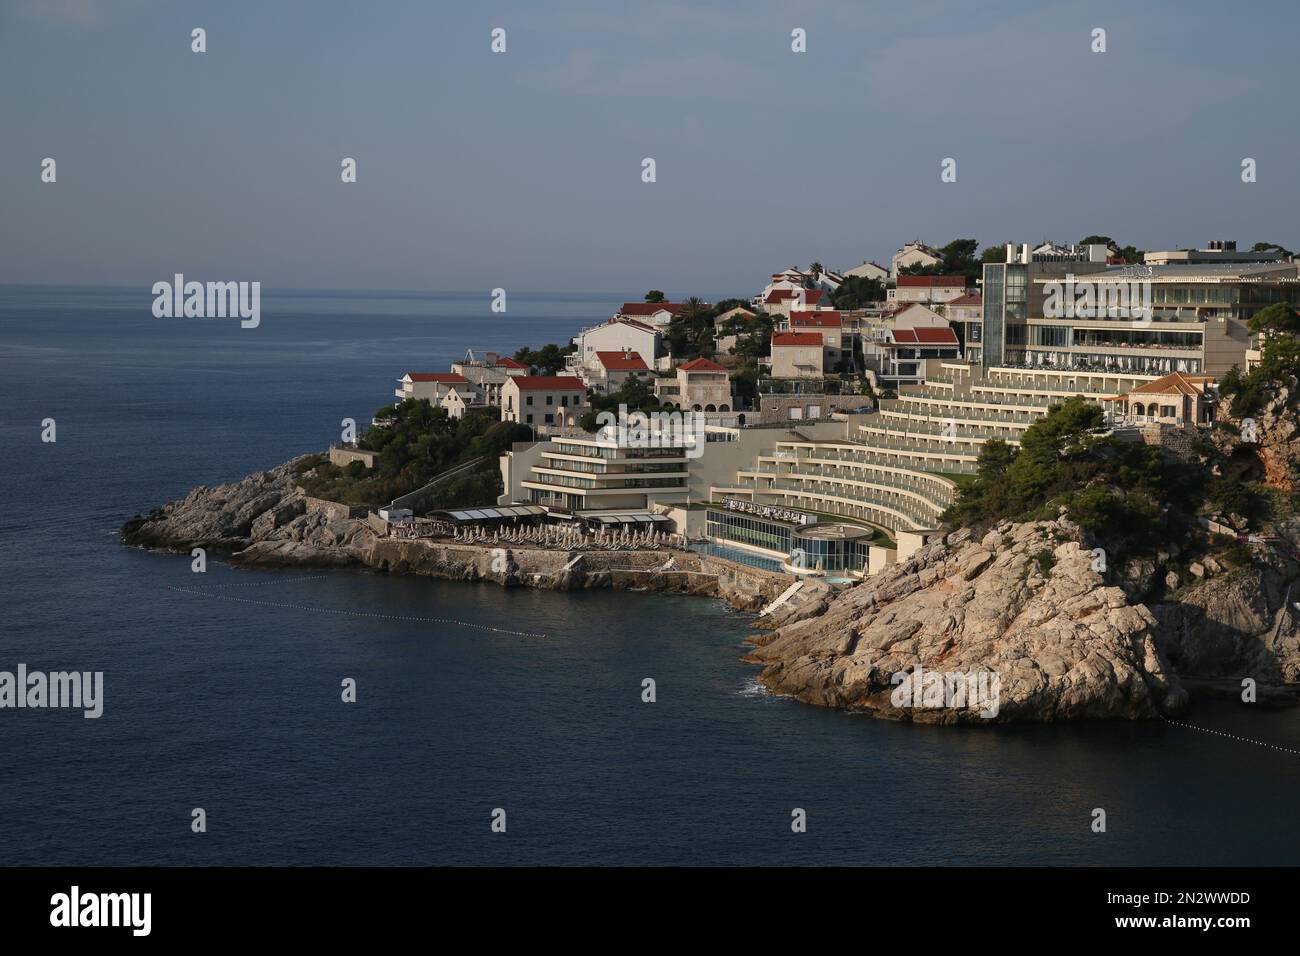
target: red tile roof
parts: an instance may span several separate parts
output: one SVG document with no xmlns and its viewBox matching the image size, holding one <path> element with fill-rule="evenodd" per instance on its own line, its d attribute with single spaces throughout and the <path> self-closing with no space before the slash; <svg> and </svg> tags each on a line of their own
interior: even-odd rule
<svg viewBox="0 0 1300 956">
<path fill-rule="evenodd" d="M 447 384 L 468 384 L 468 379 L 456 373 L 439 373 L 417 372 L 409 372 L 403 377 L 408 377 L 414 382 L 435 382 Z"/>
<path fill-rule="evenodd" d="M 919 327 L 917 328 L 892 330 L 893 341 L 897 344 L 957 345 L 959 341 L 951 328 L 943 327 Z"/>
<path fill-rule="evenodd" d="M 585 388 L 578 378 L 570 376 L 520 376 L 510 379 L 522 391 L 553 390 L 560 390 L 579 391 Z"/>
<path fill-rule="evenodd" d="M 820 289 L 800 289 L 796 290 L 784 289 L 771 291 L 764 300 L 765 303 L 773 303 L 790 299 L 797 299 L 802 295 L 803 304 L 810 305 L 818 305 L 825 293 Z"/>
<path fill-rule="evenodd" d="M 841 328 L 841 312 L 828 310 L 816 311 L 805 311 L 793 310 L 790 316 L 791 326 L 805 328 L 811 327 L 832 328 Z"/>
<path fill-rule="evenodd" d="M 919 276 L 903 275 L 897 278 L 897 287 L 942 288 L 965 287 L 966 281 L 964 276 L 931 276 L 923 275 Z"/>
<path fill-rule="evenodd" d="M 528 368 L 524 364 L 512 358 L 506 357 L 502 357 L 496 362 L 496 366 L 515 369 L 521 369 Z"/>
<path fill-rule="evenodd" d="M 1211 376 L 1186 375 L 1176 371 L 1154 381 L 1146 383 L 1133 389 L 1128 395 L 1141 394 L 1149 394 L 1166 395 L 1170 394 L 1195 395 L 1204 394 L 1204 387 L 1215 379 Z"/>
<path fill-rule="evenodd" d="M 952 328 L 936 327 L 919 327 L 914 329 L 918 342 L 925 344 L 958 344 L 958 339 Z"/>
<path fill-rule="evenodd" d="M 622 304 L 618 314 L 633 316 L 651 316 L 663 310 L 675 315 L 682 308 L 681 304 L 667 302 L 653 303 L 637 303 L 630 302 Z"/>
<path fill-rule="evenodd" d="M 958 298 L 951 300 L 946 304 L 950 307 L 955 306 L 982 306 L 983 300 L 981 295 L 972 293 L 968 293 Z"/>
<path fill-rule="evenodd" d="M 639 354 L 635 353 L 628 354 L 621 351 L 597 351 L 596 355 L 598 360 L 607 371 L 649 371 L 648 367 Z"/>
<path fill-rule="evenodd" d="M 725 372 L 726 368 L 708 359 L 702 358 L 698 358 L 689 362 L 682 364 L 679 369 L 689 372 Z"/>
<path fill-rule="evenodd" d="M 821 333 L 803 332 L 805 333 L 775 333 L 772 337 L 772 347 L 797 347 L 820 346 L 823 342 Z"/>
</svg>

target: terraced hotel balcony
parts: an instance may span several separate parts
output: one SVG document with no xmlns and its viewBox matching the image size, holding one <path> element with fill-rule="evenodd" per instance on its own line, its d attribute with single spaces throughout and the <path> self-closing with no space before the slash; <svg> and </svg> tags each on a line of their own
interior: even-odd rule
<svg viewBox="0 0 1300 956">
<path fill-rule="evenodd" d="M 941 512 L 952 503 L 953 488 L 935 476 L 911 477 L 909 473 L 882 473 L 854 471 L 852 464 L 818 465 L 810 462 L 791 467 L 757 465 L 743 469 L 738 473 L 741 478 L 779 478 L 795 480 L 825 480 L 835 482 L 846 482 L 882 490 L 891 489 L 902 493 Z"/>
<path fill-rule="evenodd" d="M 869 427 L 889 430 L 895 432 L 929 434 L 934 425 L 941 429 L 948 423 L 968 431 L 1008 432 L 1020 433 L 1046 414 L 1046 406 L 1042 414 L 1022 414 L 972 413 L 963 409 L 952 407 L 946 412 L 941 413 L 932 408 L 928 412 L 904 411 L 896 409 L 885 409 L 877 417 L 860 422 L 859 427 Z"/>
<path fill-rule="evenodd" d="M 826 445 L 808 446 L 800 445 L 799 448 L 815 448 L 816 457 L 877 466 L 918 475 L 935 475 L 936 472 L 966 474 L 975 472 L 975 455 L 957 453 L 949 446 L 941 450 L 946 461 L 929 454 L 923 457 L 918 468 L 916 463 L 905 460 L 905 452 L 921 455 L 922 449 L 910 447 L 896 451 L 890 450 L 875 442 L 869 443 L 849 441 Z M 763 456 L 763 460 L 798 457 L 792 451 L 788 456 L 779 451 L 770 456 Z M 785 443 L 778 443 L 779 449 Z"/>
<path fill-rule="evenodd" d="M 901 492 L 815 478 L 770 478 L 737 481 L 737 490 L 752 494 L 753 500 L 771 504 L 782 504 L 795 509 L 811 510 L 866 521 L 893 531 L 906 530 L 926 530 L 936 527 L 941 509 L 919 504 L 902 496 Z"/>
<path fill-rule="evenodd" d="M 905 441 L 914 440 L 920 442 L 919 449 L 934 451 L 946 446 L 955 451 L 969 451 L 973 446 L 977 452 L 986 440 L 1004 441 L 1009 445 L 1020 445 L 1023 431 L 976 429 L 962 425 L 950 436 L 939 422 L 923 432 L 916 428 L 907 429 L 893 428 L 888 425 L 858 425 L 858 432 L 869 445 L 879 441 Z"/>
<path fill-rule="evenodd" d="M 949 408 L 955 403 L 960 403 L 962 407 L 974 410 L 996 411 L 1002 409 L 1026 411 L 1046 410 L 1046 403 L 1041 401 L 1030 395 L 1021 395 L 1002 397 L 995 395 L 955 395 L 951 392 L 929 386 L 906 386 L 897 399 L 885 400 L 892 402 L 906 402 L 915 407 L 940 407 Z"/>
</svg>

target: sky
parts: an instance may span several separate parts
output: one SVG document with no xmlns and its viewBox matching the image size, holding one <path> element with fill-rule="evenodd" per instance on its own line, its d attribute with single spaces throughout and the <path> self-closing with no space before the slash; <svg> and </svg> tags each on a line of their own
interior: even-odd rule
<svg viewBox="0 0 1300 956">
<path fill-rule="evenodd" d="M 840 269 L 889 258 L 904 241 L 1071 242 L 1097 232 L 1145 249 L 1200 247 L 1213 238 L 1300 246 L 1300 129 L 1292 66 L 1300 6 L 1267 0 L 1249 5 L 1203 2 L 752 2 L 748 3 L 558 2 L 0 0 L 0 283 L 150 284 L 179 272 L 194 280 L 256 280 L 271 288 L 578 291 L 758 292 L 771 271 L 815 261 Z M 207 53 L 191 52 L 193 28 L 206 29 Z M 343 158 L 357 160 L 357 182 L 341 182 Z M 57 182 L 40 181 L 44 158 L 56 159 Z M 505 29 L 506 52 L 491 52 L 492 29 Z M 1257 182 L 1242 183 L 1241 162 L 1255 159 Z M 956 182 L 940 181 L 945 158 L 956 159 Z M 806 52 L 791 51 L 794 29 L 806 31 Z M 643 159 L 655 159 L 655 182 L 642 182 Z M 1105 29 L 1106 52 L 1092 52 L 1095 28 Z"/>
</svg>

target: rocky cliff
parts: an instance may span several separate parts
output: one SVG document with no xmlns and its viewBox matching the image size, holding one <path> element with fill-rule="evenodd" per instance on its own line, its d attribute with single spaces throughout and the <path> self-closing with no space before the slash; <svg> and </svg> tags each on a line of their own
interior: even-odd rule
<svg viewBox="0 0 1300 956">
<path fill-rule="evenodd" d="M 761 638 L 747 659 L 766 665 L 759 679 L 768 688 L 814 704 L 859 710 L 883 717 L 933 723 L 970 723 L 1115 717 L 1135 718 L 1180 713 L 1188 697 L 1160 651 L 1155 635 L 1157 621 L 1145 606 L 1130 604 L 1121 588 L 1106 585 L 1088 553 L 1071 537 L 1073 530 L 1065 521 L 1002 525 L 976 541 L 965 530 L 931 545 L 833 601 L 824 613 L 785 625 Z M 941 681 L 985 675 L 985 698 L 995 693 L 997 700 L 945 700 Z M 933 675 L 908 694 L 912 673 Z"/>
<path fill-rule="evenodd" d="M 1300 682 L 1300 628 L 1291 602 L 1300 564 L 1276 548 L 1256 546 L 1250 560 L 1239 566 L 1192 563 L 1188 582 L 1155 563 L 1142 573 L 1168 585 L 1160 603 L 1140 603 L 1151 582 L 1126 579 L 1131 569 L 1112 572 L 1113 584 L 1080 541 L 1078 529 L 1064 515 L 1056 521 L 1002 524 L 976 540 L 968 530 L 955 533 L 849 590 L 836 592 L 819 582 L 808 582 L 791 600 L 758 623 L 773 630 L 755 637 L 746 659 L 764 665 L 759 681 L 771 689 L 810 703 L 857 710 L 883 717 L 934 723 L 975 723 L 1093 718 L 1143 718 L 1182 712 L 1189 698 L 1178 677 L 1239 682 L 1242 676 L 1285 688 Z M 561 552 L 517 547 L 501 550 L 450 542 L 396 540 L 377 535 L 365 520 L 349 518 L 304 496 L 295 483 L 295 461 L 231 484 L 204 488 L 126 523 L 121 534 L 130 545 L 187 552 L 195 546 L 230 552 L 234 561 L 247 565 L 325 567 L 361 566 L 397 573 L 561 590 L 597 587 L 658 590 L 723 597 L 739 609 L 757 611 L 780 595 L 793 579 L 689 552 Z M 960 680 L 971 680 L 963 698 Z"/>
</svg>

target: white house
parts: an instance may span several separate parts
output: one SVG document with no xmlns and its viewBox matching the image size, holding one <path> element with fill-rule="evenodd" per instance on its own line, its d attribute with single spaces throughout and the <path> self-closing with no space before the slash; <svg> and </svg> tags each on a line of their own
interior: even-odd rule
<svg viewBox="0 0 1300 956">
<path fill-rule="evenodd" d="M 897 278 L 901 269 L 909 267 L 920 266 L 925 267 L 936 266 L 942 263 L 942 259 L 938 251 L 917 240 L 906 244 L 893 255 L 891 261 L 890 278 Z"/>
<path fill-rule="evenodd" d="M 892 303 L 912 303 L 941 304 L 960 298 L 966 294 L 966 280 L 964 276 L 901 275 L 897 277 L 896 287 L 887 291 L 887 300 Z"/>
<path fill-rule="evenodd" d="M 467 410 L 487 406 L 478 392 L 474 390 L 472 385 L 467 384 L 462 386 L 452 386 L 440 403 L 441 407 L 446 410 L 449 416 L 454 419 L 462 418 Z"/>
<path fill-rule="evenodd" d="M 597 352 L 634 352 L 651 370 L 659 367 L 658 359 L 665 351 L 660 329 L 638 320 L 615 318 L 603 324 L 584 330 L 576 341 L 579 350 L 568 358 L 570 372 L 577 374 L 582 367 L 595 372 Z"/>
<path fill-rule="evenodd" d="M 589 410 L 586 388 L 580 379 L 570 376 L 512 376 L 502 389 L 501 420 L 531 425 L 540 430 L 557 429 L 577 426 L 579 419 Z"/>
<path fill-rule="evenodd" d="M 769 304 L 769 298 L 774 293 L 816 291 L 829 295 L 838 289 L 844 282 L 844 276 L 836 272 L 825 270 L 816 273 L 804 271 L 791 266 L 784 271 L 772 274 L 770 281 L 753 301 L 755 305 L 764 305 L 769 312 L 773 311 Z M 789 298 L 789 296 L 778 296 L 771 301 L 779 302 Z M 809 302 L 808 307 L 814 307 Z"/>
<path fill-rule="evenodd" d="M 890 270 L 872 261 L 864 261 L 862 265 L 848 270 L 843 274 L 847 277 L 858 277 L 872 279 L 884 282 L 890 278 Z"/>
<path fill-rule="evenodd" d="M 585 370 L 590 374 L 583 379 L 589 387 L 598 392 L 609 393 L 618 391 L 630 378 L 649 379 L 652 373 L 649 367 L 639 354 L 628 349 L 623 351 L 597 351 L 595 365 Z"/>
<path fill-rule="evenodd" d="M 822 289 L 800 289 L 775 289 L 765 295 L 761 303 L 769 315 L 788 317 L 792 310 L 807 310 L 820 308 L 829 304 L 829 297 Z"/>
<path fill-rule="evenodd" d="M 631 319 L 652 325 L 659 328 L 666 327 L 672 319 L 684 307 L 679 303 L 661 302 L 657 303 L 633 302 L 623 303 L 614 317 L 616 319 Z"/>
<path fill-rule="evenodd" d="M 823 339 L 820 332 L 779 332 L 773 334 L 771 342 L 771 357 L 772 377 L 780 379 L 791 378 L 824 378 L 825 361 Z"/>
<path fill-rule="evenodd" d="M 397 381 L 398 387 L 395 391 L 395 397 L 400 401 L 413 398 L 426 400 L 439 405 L 453 386 L 468 386 L 469 382 L 464 376 L 454 373 L 407 372 Z"/>
<path fill-rule="evenodd" d="M 678 398 L 675 404 L 681 409 L 708 412 L 730 412 L 733 406 L 732 389 L 728 372 L 724 367 L 708 359 L 698 358 L 677 367 Z"/>
</svg>

